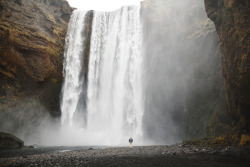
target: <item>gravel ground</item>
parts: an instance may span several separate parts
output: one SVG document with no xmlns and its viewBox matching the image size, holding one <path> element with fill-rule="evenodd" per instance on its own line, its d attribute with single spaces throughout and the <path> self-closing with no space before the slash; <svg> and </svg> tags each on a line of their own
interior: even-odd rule
<svg viewBox="0 0 250 167">
<path fill-rule="evenodd" d="M 131 148 L 125 147 L 121 147 L 102 149 L 95 149 L 91 148 L 83 150 L 70 151 L 62 152 L 39 154 L 29 155 L 7 158 L 0 158 L 0 166 L 16 166 L 20 167 L 39 166 L 51 166 L 56 167 L 63 166 L 61 167 L 76 166 L 125 166 L 162 166 L 179 167 L 183 166 L 202 167 L 250 167 L 250 151 L 249 147 L 240 148 L 232 147 L 221 148 L 201 147 L 179 144 L 181 145 L 163 146 L 140 146 Z"/>
</svg>

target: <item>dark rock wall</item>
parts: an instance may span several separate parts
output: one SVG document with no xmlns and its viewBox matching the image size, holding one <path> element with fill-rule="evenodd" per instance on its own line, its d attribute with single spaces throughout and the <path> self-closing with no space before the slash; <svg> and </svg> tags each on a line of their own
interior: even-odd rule
<svg viewBox="0 0 250 167">
<path fill-rule="evenodd" d="M 227 94 L 228 109 L 231 114 L 232 118 L 234 131 L 237 135 L 241 135 L 243 133 L 250 133 L 250 49 L 249 45 L 250 41 L 250 0 L 205 0 L 205 4 L 206 10 L 208 17 L 214 22 L 218 34 L 220 39 L 221 63 L 222 71 L 225 82 L 225 87 Z"/>
<path fill-rule="evenodd" d="M 62 77 L 64 43 L 67 30 L 67 25 L 71 15 L 72 9 L 66 0 L 0 0 L 0 109 L 11 108 L 12 105 L 25 98 L 31 99 L 35 99 L 40 102 L 49 110 L 52 115 L 60 115 L 59 97 L 63 75 Z"/>
</svg>

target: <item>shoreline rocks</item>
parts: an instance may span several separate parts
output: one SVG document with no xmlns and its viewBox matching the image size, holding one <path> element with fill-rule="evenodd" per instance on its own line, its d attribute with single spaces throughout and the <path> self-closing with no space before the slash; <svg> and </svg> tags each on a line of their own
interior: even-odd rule
<svg viewBox="0 0 250 167">
<path fill-rule="evenodd" d="M 8 133 L 0 132 L 0 149 L 6 149 L 21 148 L 24 146 L 24 142 L 20 139 L 13 135 Z"/>
<path fill-rule="evenodd" d="M 168 146 L 167 145 L 151 146 L 136 146 L 132 148 L 126 147 L 117 147 L 102 149 L 93 149 L 89 150 L 85 149 L 72 151 L 49 153 L 42 154 L 24 155 L 19 155 L 18 157 L 6 158 L 0 158 L 0 166 L 66 166 L 130 166 L 171 166 L 175 167 L 190 166 L 209 167 L 207 166 L 219 167 L 224 166 L 237 167 L 239 166 L 244 167 L 248 167 L 250 163 L 250 155 L 249 148 L 227 147 L 216 148 L 208 147 L 202 147 L 193 145 L 185 146 L 178 144 L 174 145 Z"/>
</svg>

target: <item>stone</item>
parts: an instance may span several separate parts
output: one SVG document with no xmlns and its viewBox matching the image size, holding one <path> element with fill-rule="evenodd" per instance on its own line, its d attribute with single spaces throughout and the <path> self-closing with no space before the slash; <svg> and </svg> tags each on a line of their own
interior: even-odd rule
<svg viewBox="0 0 250 167">
<path fill-rule="evenodd" d="M 44 105 L 52 115 L 60 115 L 60 105 L 59 99 L 63 77 L 63 59 L 65 38 L 70 17 L 73 10 L 66 0 L 55 0 L 51 1 L 39 0 L 11 0 L 5 1 L 1 0 L 0 3 L 0 81 L 0 107 L 2 104 L 3 108 L 11 108 L 13 107 L 6 103 L 11 100 L 13 105 L 13 99 L 22 101 L 25 98 L 36 99 Z"/>
<path fill-rule="evenodd" d="M 243 134 L 241 137 L 241 139 L 239 145 L 242 146 L 246 145 L 250 145 L 250 135 Z"/>
<path fill-rule="evenodd" d="M 1 132 L 0 133 L 0 149 L 7 149 L 20 148 L 24 146 L 24 142 L 20 139 L 18 138 L 13 135 L 7 133 Z"/>
<path fill-rule="evenodd" d="M 205 0 L 205 5 L 207 14 L 210 19 L 214 22 L 220 41 L 220 48 L 221 66 L 224 79 L 225 83 L 225 87 L 227 94 L 227 105 L 228 110 L 231 115 L 232 119 L 231 125 L 235 135 L 236 134 L 239 138 L 243 134 L 249 134 L 250 132 L 250 74 L 250 45 L 249 47 L 250 39 L 249 35 L 250 33 L 250 8 L 249 10 L 250 0 Z"/>
</svg>

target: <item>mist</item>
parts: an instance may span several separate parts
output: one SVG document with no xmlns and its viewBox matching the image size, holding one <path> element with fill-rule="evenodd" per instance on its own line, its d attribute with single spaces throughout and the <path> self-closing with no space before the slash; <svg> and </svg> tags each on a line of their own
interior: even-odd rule
<svg viewBox="0 0 250 167">
<path fill-rule="evenodd" d="M 143 36 L 143 44 L 144 66 L 143 75 L 145 98 L 145 102 L 144 106 L 145 110 L 143 123 L 144 131 L 144 138 L 155 144 L 172 144 L 187 139 L 206 137 L 206 130 L 210 118 L 214 111 L 214 107 L 218 104 L 217 98 L 219 97 L 220 88 L 223 84 L 220 72 L 218 47 L 218 38 L 213 23 L 207 18 L 203 2 L 199 0 L 188 0 L 184 1 L 178 0 L 161 0 L 151 1 L 149 0 L 142 4 Z"/>
<path fill-rule="evenodd" d="M 56 128 L 58 120 L 51 117 L 51 116 L 45 107 L 38 102 L 37 100 L 33 99 L 22 99 L 22 101 L 17 101 L 12 104 L 11 108 L 7 108 L 2 110 L 0 113 L 0 123 L 1 131 L 10 133 L 15 135 L 23 140 L 24 140 L 26 145 L 38 144 L 47 143 L 43 141 L 43 140 L 49 136 L 45 135 L 48 131 L 54 131 L 54 128 Z"/>
<path fill-rule="evenodd" d="M 134 53 L 133 47 L 127 45 L 125 40 L 119 40 L 126 35 L 126 29 L 120 37 L 118 31 L 123 26 L 132 27 L 136 21 L 132 20 L 130 24 L 124 24 L 131 16 L 132 8 L 127 7 L 123 15 L 128 13 L 129 17 L 122 15 L 123 24 L 118 21 L 115 16 L 123 12 L 113 12 L 107 20 L 116 20 L 113 22 L 120 28 L 114 30 L 119 38 L 112 36 L 111 44 L 103 45 L 99 52 L 104 54 L 97 58 L 90 54 L 90 62 L 96 66 L 101 66 L 106 62 L 106 70 L 113 70 L 111 75 L 101 76 L 97 82 L 94 75 L 100 74 L 93 67 L 89 67 L 90 72 L 89 76 L 93 75 L 93 78 L 84 78 L 88 74 L 82 74 L 81 68 L 79 74 L 89 84 L 77 82 L 72 89 L 77 88 L 74 93 L 75 101 L 73 108 L 76 108 L 78 115 L 70 114 L 76 122 L 72 123 L 68 120 L 66 125 L 62 125 L 61 117 L 55 118 L 50 115 L 48 110 L 37 100 L 18 101 L 11 109 L 7 109 L 0 112 L 0 130 L 14 134 L 24 140 L 26 145 L 32 145 L 36 144 L 49 146 L 54 145 L 126 145 L 129 136 L 139 136 L 137 142 L 135 139 L 135 145 L 172 144 L 188 139 L 205 137 L 207 128 L 211 117 L 217 109 L 223 107 L 223 103 L 219 103 L 224 100 L 222 87 L 223 83 L 220 71 L 218 46 L 219 42 L 213 23 L 207 18 L 204 5 L 202 0 L 146 0 L 141 3 L 140 16 L 142 27 L 142 44 L 140 53 Z M 95 112 L 102 112 L 107 118 L 104 126 L 99 125 L 97 131 L 102 128 L 106 130 L 98 133 L 92 133 L 95 128 L 91 124 L 92 130 L 88 129 L 88 124 L 92 122 L 101 123 L 102 119 L 95 119 L 99 114 L 93 115 L 86 110 L 92 107 Z M 113 54 L 112 65 L 110 61 L 99 62 L 106 56 L 110 56 L 109 50 L 102 49 L 109 46 L 114 53 L 123 52 L 121 44 L 126 45 L 126 54 L 132 56 L 126 59 L 126 63 L 119 61 L 119 56 Z M 62 105 L 66 113 L 73 107 L 69 105 L 73 102 L 68 99 L 68 94 L 64 95 L 66 102 Z M 139 54 L 142 60 L 140 70 L 136 69 L 136 61 L 132 57 Z M 118 119 L 112 122 L 113 114 L 118 110 L 123 112 L 117 115 Z M 77 95 L 82 93 L 82 88 L 86 89 L 92 86 L 93 92 L 84 91 L 84 95 Z M 100 21 L 110 14 L 99 13 Z M 112 33 L 114 28 L 109 24 L 107 29 Z M 131 37 L 140 30 L 135 31 L 131 30 Z M 100 26 L 95 22 L 91 28 Z M 102 34 L 104 41 L 109 38 Z M 87 56 L 82 53 L 83 48 L 80 52 L 80 56 Z M 124 73 L 124 78 L 117 74 Z M 114 123 L 120 124 L 117 129 Z M 70 119 L 62 115 L 64 120 Z M 87 122 L 89 114 L 92 118 Z M 99 41 L 97 33 L 95 40 Z M 135 40 L 133 44 L 141 43 Z M 125 80 L 119 86 L 121 79 Z M 139 100 L 140 106 L 135 106 Z M 107 89 L 105 85 L 111 83 Z M 89 100 L 91 106 L 86 105 Z M 112 128 L 106 131 L 107 126 Z M 84 64 L 78 62 L 80 67 Z M 101 78 L 105 81 L 102 85 Z M 139 78 L 139 82 L 133 78 Z M 72 80 L 68 80 L 69 86 Z M 91 97 L 92 93 L 97 97 Z M 79 116 L 85 117 L 80 120 Z M 118 44 L 113 43 L 118 40 Z M 126 98 L 121 97 L 121 93 Z"/>
</svg>

